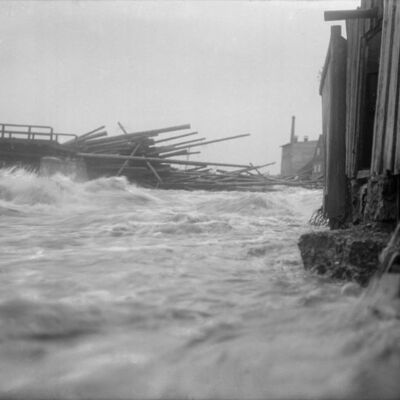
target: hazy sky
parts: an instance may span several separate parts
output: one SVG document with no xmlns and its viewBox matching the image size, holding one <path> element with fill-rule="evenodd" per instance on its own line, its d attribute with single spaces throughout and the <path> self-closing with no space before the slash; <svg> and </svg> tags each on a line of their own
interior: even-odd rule
<svg viewBox="0 0 400 400">
<path fill-rule="evenodd" d="M 210 139 L 249 132 L 250 137 L 230 142 L 201 147 L 202 154 L 195 159 L 261 164 L 273 161 L 279 162 L 270 172 L 279 172 L 280 146 L 289 140 L 291 115 L 297 116 L 297 135 L 316 139 L 321 131 L 321 110 L 318 91 L 319 73 L 323 66 L 330 34 L 330 23 L 323 21 L 323 10 L 356 8 L 359 1 L 153 1 L 78 1 L 0 1 L 0 102 L 1 122 L 43 124 L 53 126 L 57 131 L 83 133 L 105 123 L 110 134 L 120 133 L 115 122 L 120 121 L 131 131 L 188 123 L 203 136 Z"/>
</svg>

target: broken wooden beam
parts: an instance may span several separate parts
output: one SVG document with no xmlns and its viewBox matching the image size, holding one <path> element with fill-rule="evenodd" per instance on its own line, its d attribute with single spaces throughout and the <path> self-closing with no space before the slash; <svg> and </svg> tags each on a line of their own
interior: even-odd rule
<svg viewBox="0 0 400 400">
<path fill-rule="evenodd" d="M 128 133 L 122 124 L 118 121 L 117 123 L 119 127 L 123 132 L 126 136 Z"/>
<path fill-rule="evenodd" d="M 170 153 L 166 153 L 159 156 L 161 158 L 166 158 L 176 156 L 185 156 L 197 154 L 198 154 L 202 153 L 198 151 L 192 152 L 190 152 L 186 150 L 183 150 L 179 151 Z"/>
<path fill-rule="evenodd" d="M 84 152 L 75 154 L 79 157 L 86 158 L 111 159 L 143 161 L 156 162 L 171 164 L 189 165 L 198 166 L 217 166 L 233 168 L 247 168 L 247 165 L 239 164 L 235 164 L 215 162 L 188 161 L 184 160 L 165 159 L 153 157 L 128 156 L 109 154 L 99 153 L 101 154 L 85 153 Z"/>
<path fill-rule="evenodd" d="M 207 138 L 203 137 L 202 138 L 194 139 L 182 142 L 172 144 L 171 146 L 175 148 L 180 147 L 178 146 L 186 145 L 192 143 L 198 142 L 202 142 Z M 189 147 L 191 147 L 190 145 Z"/>
<path fill-rule="evenodd" d="M 220 172 L 233 175 L 239 174 L 244 172 L 248 172 L 257 169 L 262 169 L 262 168 L 276 164 L 276 162 L 271 162 L 258 166 L 253 166 L 253 164 L 250 164 L 247 168 L 239 169 L 241 170 L 227 171 L 222 171 L 218 170 L 218 172 Z"/>
<path fill-rule="evenodd" d="M 79 136 L 75 139 L 70 140 L 63 143 L 63 145 L 66 145 L 74 143 L 77 141 L 90 137 L 100 131 L 106 128 L 105 127 L 104 125 L 93 130 L 83 134 Z"/>
<path fill-rule="evenodd" d="M 90 136 L 93 134 L 98 133 L 96 132 L 101 131 L 105 129 L 105 125 L 101 126 L 93 130 L 79 136 L 78 139 L 82 139 Z"/>
<path fill-rule="evenodd" d="M 222 138 L 208 141 L 199 143 L 189 146 L 180 147 L 176 147 L 176 150 L 185 148 L 190 147 L 201 146 L 209 144 L 214 143 L 231 140 L 243 137 L 251 136 L 250 135 L 248 132 L 247 134 L 243 134 L 227 137 Z"/>
<path fill-rule="evenodd" d="M 93 133 L 89 136 L 83 137 L 85 138 L 79 137 L 77 138 L 76 142 L 78 143 L 82 143 L 90 141 L 94 139 L 107 136 L 107 131 L 101 131 L 99 132 Z"/>
<path fill-rule="evenodd" d="M 378 18 L 378 7 L 366 9 L 348 10 L 340 10 L 324 11 L 324 20 L 327 21 L 348 20 L 351 19 L 359 19 Z"/>
<path fill-rule="evenodd" d="M 154 141 L 154 144 L 157 144 L 162 142 L 174 140 L 180 138 L 181 138 L 198 134 L 198 132 L 192 132 L 188 133 L 171 137 Z"/>
<path fill-rule="evenodd" d="M 128 133 L 124 136 L 128 137 L 147 136 L 156 136 L 159 134 L 171 132 L 181 130 L 190 129 L 192 125 L 188 124 L 182 124 L 184 125 L 180 125 L 163 128 L 155 129 L 151 130 Z"/>
</svg>

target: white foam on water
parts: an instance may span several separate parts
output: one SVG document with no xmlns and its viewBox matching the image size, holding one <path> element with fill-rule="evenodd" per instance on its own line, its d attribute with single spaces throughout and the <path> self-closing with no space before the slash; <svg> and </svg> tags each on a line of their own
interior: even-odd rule
<svg viewBox="0 0 400 400">
<path fill-rule="evenodd" d="M 359 288 L 312 276 L 304 271 L 296 244 L 300 234 L 311 229 L 307 222 L 313 211 L 321 206 L 322 191 L 291 188 L 265 193 L 164 191 L 144 189 L 128 183 L 125 178 L 106 178 L 80 183 L 61 175 L 41 177 L 27 171 L 2 169 L 0 176 L 0 396 L 6 398 L 269 398 L 396 398 L 399 392 L 399 320 L 381 320 L 359 305 Z"/>
</svg>

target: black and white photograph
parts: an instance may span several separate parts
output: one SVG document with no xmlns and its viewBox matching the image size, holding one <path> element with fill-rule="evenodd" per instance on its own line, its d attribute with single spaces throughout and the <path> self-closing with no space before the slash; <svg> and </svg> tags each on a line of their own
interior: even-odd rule
<svg viewBox="0 0 400 400">
<path fill-rule="evenodd" d="M 400 398 L 400 0 L 0 0 L 0 400 L 134 400 L 138 399 L 219 400 L 395 400 Z"/>
</svg>

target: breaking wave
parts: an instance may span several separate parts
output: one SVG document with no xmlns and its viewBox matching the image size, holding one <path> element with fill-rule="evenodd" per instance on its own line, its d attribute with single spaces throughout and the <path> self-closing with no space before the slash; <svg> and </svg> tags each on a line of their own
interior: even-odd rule
<svg viewBox="0 0 400 400">
<path fill-rule="evenodd" d="M 13 168 L 11 169 L 0 169 L 0 200 L 3 208 L 15 206 L 59 206 L 74 207 L 85 206 L 108 205 L 113 201 L 117 200 L 122 202 L 131 201 L 142 204 L 158 200 L 150 192 L 136 187 L 128 183 L 125 177 L 120 177 L 100 178 L 96 180 L 82 183 L 74 181 L 71 178 L 61 174 L 57 174 L 51 177 L 41 176 L 34 172 L 30 172 L 24 169 Z"/>
</svg>

